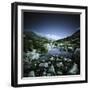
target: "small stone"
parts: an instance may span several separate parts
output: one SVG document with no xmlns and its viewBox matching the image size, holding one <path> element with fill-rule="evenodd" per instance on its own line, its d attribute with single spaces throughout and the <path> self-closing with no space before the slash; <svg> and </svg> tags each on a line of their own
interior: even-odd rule
<svg viewBox="0 0 90 90">
<path fill-rule="evenodd" d="M 48 63 L 44 63 L 44 67 L 47 68 L 48 67 Z"/>
<path fill-rule="evenodd" d="M 60 62 L 55 65 L 58 67 L 62 67 L 64 65 L 62 64 L 64 63 Z"/>
<path fill-rule="evenodd" d="M 59 75 L 60 75 L 64 74 L 60 71 L 57 71 L 58 76 Z"/>
<path fill-rule="evenodd" d="M 55 73 L 55 70 L 53 65 L 51 65 L 50 69 L 49 67 L 49 72 L 54 73 Z"/>
<path fill-rule="evenodd" d="M 35 72 L 34 71 L 30 71 L 28 75 L 30 77 L 35 77 Z"/>
</svg>

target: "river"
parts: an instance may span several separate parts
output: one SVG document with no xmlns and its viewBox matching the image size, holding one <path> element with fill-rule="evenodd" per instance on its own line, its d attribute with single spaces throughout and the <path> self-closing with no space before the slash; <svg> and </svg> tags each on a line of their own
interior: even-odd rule
<svg viewBox="0 0 90 90">
<path fill-rule="evenodd" d="M 53 48 L 52 49 L 48 51 L 48 55 L 57 56 L 62 56 L 71 58 L 72 54 L 73 53 L 70 53 L 61 48 L 55 48 L 57 47 Z"/>
</svg>

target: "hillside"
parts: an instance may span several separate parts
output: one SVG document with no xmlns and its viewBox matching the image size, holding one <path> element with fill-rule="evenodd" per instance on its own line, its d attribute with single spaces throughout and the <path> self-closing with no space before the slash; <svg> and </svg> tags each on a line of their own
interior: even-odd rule
<svg viewBox="0 0 90 90">
<path fill-rule="evenodd" d="M 24 42 L 23 40 L 24 44 L 24 52 L 28 51 L 32 51 L 32 49 L 36 49 L 41 52 L 44 51 L 46 51 L 43 45 L 46 43 L 48 43 L 50 41 L 46 38 L 41 36 L 36 34 L 37 33 L 32 32 L 28 31 L 30 32 L 24 32 Z"/>
<path fill-rule="evenodd" d="M 69 44 L 76 45 L 74 46 L 80 47 L 80 30 L 77 31 L 73 34 L 72 35 L 62 39 L 55 41 L 57 43 L 65 43 L 65 42 Z"/>
</svg>

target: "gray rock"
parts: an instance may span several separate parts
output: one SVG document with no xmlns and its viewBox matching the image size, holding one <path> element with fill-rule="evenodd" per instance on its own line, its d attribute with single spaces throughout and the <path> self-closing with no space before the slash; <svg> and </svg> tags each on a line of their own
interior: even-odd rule
<svg viewBox="0 0 90 90">
<path fill-rule="evenodd" d="M 47 68 L 48 67 L 48 63 L 44 63 L 44 67 Z"/>
<path fill-rule="evenodd" d="M 60 75 L 64 74 L 60 71 L 57 71 L 58 76 L 59 75 Z"/>
<path fill-rule="evenodd" d="M 78 71 L 78 67 L 76 63 L 75 62 L 73 66 L 69 71 L 69 73 L 72 74 L 76 74 Z"/>
<path fill-rule="evenodd" d="M 48 71 L 55 74 L 55 69 L 53 65 L 51 65 Z"/>
<path fill-rule="evenodd" d="M 59 68 L 63 66 L 63 63 L 61 62 L 57 63 L 56 62 L 56 66 Z"/>
<path fill-rule="evenodd" d="M 30 77 L 35 77 L 35 72 L 34 71 L 30 71 L 28 75 Z"/>
</svg>

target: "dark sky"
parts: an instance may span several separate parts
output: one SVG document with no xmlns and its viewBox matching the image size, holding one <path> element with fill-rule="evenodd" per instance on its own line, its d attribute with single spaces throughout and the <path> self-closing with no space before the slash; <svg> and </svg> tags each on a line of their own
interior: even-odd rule
<svg viewBox="0 0 90 90">
<path fill-rule="evenodd" d="M 58 39 L 64 38 L 71 35 L 72 34 L 77 31 L 78 28 L 80 28 L 80 15 L 78 14 L 66 14 L 56 13 L 58 14 L 52 13 L 48 13 L 32 12 L 24 12 L 24 31 L 32 31 L 37 33 L 43 36 L 45 36 L 49 38 L 57 40 Z"/>
</svg>

